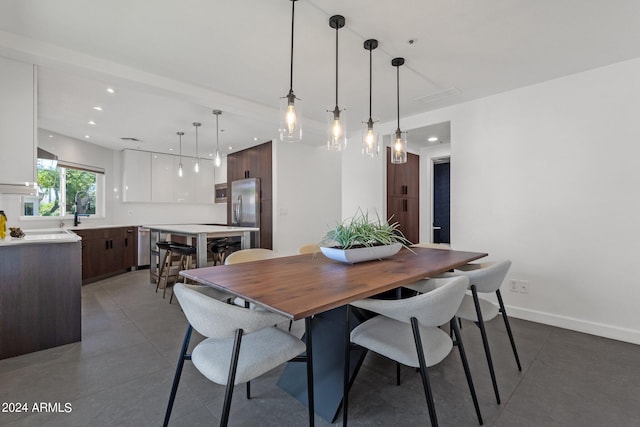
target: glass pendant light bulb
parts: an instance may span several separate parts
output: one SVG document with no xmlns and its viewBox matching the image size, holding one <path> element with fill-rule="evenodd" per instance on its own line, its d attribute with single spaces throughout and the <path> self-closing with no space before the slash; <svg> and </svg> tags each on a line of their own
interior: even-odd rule
<svg viewBox="0 0 640 427">
<path fill-rule="evenodd" d="M 219 150 L 216 150 L 215 161 L 215 165 L 216 167 L 220 167 L 221 165 L 221 158 Z"/>
<path fill-rule="evenodd" d="M 184 132 L 179 132 L 175 133 L 179 136 L 179 161 L 178 172 L 178 176 L 181 177 L 183 176 L 182 154 L 182 144 L 181 139 L 184 134 Z"/>
<path fill-rule="evenodd" d="M 338 77 L 339 64 L 338 49 L 339 45 L 338 40 L 338 35 L 339 29 L 345 27 L 345 18 L 341 15 L 332 15 L 329 20 L 329 26 L 335 30 L 335 40 L 336 44 L 335 55 L 335 80 L 336 84 L 335 89 L 335 106 L 333 110 L 328 110 L 328 150 L 333 151 L 341 151 L 346 149 L 347 142 L 346 117 L 340 114 L 345 112 L 339 108 L 338 97 L 339 82 Z"/>
<path fill-rule="evenodd" d="M 363 122 L 362 135 L 362 154 L 367 157 L 374 158 L 379 155 L 379 137 L 374 127 L 375 122 L 372 117 L 372 56 L 372 51 L 377 48 L 379 42 L 375 39 L 369 39 L 364 42 L 363 48 L 369 52 L 369 117 L 367 121 Z"/>
<path fill-rule="evenodd" d="M 287 131 L 289 135 L 292 135 L 297 125 L 297 119 L 294 102 L 292 101 L 288 103 L 286 114 L 286 117 Z"/>
<path fill-rule="evenodd" d="M 193 125 L 195 128 L 195 132 L 196 150 L 196 154 L 194 167 L 194 171 L 195 173 L 199 173 L 199 154 L 198 133 L 198 129 L 201 125 L 202 124 L 198 122 L 194 122 Z"/>
<path fill-rule="evenodd" d="M 280 116 L 279 139 L 282 142 L 300 142 L 302 139 L 301 119 L 303 114 L 300 105 L 300 99 L 295 96 L 293 89 L 293 76 L 294 32 L 295 2 L 298 0 L 291 0 L 292 5 L 291 24 L 291 37 L 290 60 L 290 83 L 288 95 L 280 99 Z M 298 105 L 294 105 L 297 99 Z"/>
</svg>

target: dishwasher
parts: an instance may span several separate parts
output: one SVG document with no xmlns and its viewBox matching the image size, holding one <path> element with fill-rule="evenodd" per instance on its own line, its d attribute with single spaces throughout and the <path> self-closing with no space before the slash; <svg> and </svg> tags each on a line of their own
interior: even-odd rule
<svg viewBox="0 0 640 427">
<path fill-rule="evenodd" d="M 145 227 L 138 227 L 138 233 L 137 256 L 137 268 L 150 267 L 150 257 L 151 253 L 150 242 L 150 229 Z"/>
</svg>

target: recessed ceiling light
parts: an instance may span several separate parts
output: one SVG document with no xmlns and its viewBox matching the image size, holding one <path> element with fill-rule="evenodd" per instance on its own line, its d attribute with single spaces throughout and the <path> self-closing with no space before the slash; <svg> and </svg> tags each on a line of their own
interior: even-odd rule
<svg viewBox="0 0 640 427">
<path fill-rule="evenodd" d="M 258 137 L 254 137 L 253 139 L 254 141 L 258 141 Z"/>
<path fill-rule="evenodd" d="M 89 121 L 88 124 L 92 125 L 96 125 L 96 122 L 94 121 Z"/>
<path fill-rule="evenodd" d="M 49 138 L 53 138 L 54 136 L 50 134 L 51 135 L 48 135 Z"/>
<path fill-rule="evenodd" d="M 228 149 L 231 150 L 234 148 L 231 146 L 229 146 Z"/>
<path fill-rule="evenodd" d="M 169 148 L 169 151 L 173 151 L 173 148 Z M 156 157 L 157 157 L 157 156 L 156 155 Z"/>
<path fill-rule="evenodd" d="M 87 139 L 91 138 L 90 137 L 90 135 L 85 135 L 84 137 Z"/>
<path fill-rule="evenodd" d="M 209 157 L 213 157 L 213 153 L 209 153 Z"/>
<path fill-rule="evenodd" d="M 93 109 L 99 111 L 103 111 L 103 108 L 99 106 L 94 106 Z"/>
<path fill-rule="evenodd" d="M 434 136 L 430 137 L 428 139 L 429 142 L 435 142 L 439 140 L 439 138 Z"/>
<path fill-rule="evenodd" d="M 109 87 L 109 88 L 106 89 L 107 92 L 111 94 L 114 94 L 115 92 L 115 90 L 114 89 Z"/>
</svg>

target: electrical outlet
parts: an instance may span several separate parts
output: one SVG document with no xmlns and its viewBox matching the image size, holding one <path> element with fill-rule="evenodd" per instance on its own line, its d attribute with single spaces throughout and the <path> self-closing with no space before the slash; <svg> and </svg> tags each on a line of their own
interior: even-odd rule
<svg viewBox="0 0 640 427">
<path fill-rule="evenodd" d="M 513 279 L 509 281 L 510 287 L 510 291 L 513 292 L 524 294 L 528 294 L 529 292 L 529 282 L 524 280 L 517 280 Z"/>
</svg>

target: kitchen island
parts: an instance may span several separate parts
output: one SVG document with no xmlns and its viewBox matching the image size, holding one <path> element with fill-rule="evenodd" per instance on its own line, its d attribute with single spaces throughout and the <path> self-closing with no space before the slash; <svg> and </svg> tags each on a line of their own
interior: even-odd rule
<svg viewBox="0 0 640 427">
<path fill-rule="evenodd" d="M 151 233 L 150 245 L 153 252 L 157 242 L 163 240 L 161 234 L 168 234 L 186 237 L 191 246 L 191 239 L 196 239 L 196 263 L 198 268 L 207 266 L 207 243 L 208 239 L 228 237 L 241 237 L 241 248 L 245 249 L 250 247 L 250 238 L 251 232 L 259 232 L 260 229 L 256 227 L 243 227 L 216 225 L 182 224 L 169 224 L 167 225 L 145 225 L 145 227 L 150 229 Z M 153 261 L 151 264 L 152 276 L 154 272 L 154 264 Z"/>
<path fill-rule="evenodd" d="M 68 230 L 49 230 L 25 231 L 26 236 L 20 239 L 7 238 L 0 240 L 0 360 L 69 343 L 81 341 L 81 238 Z"/>
</svg>

